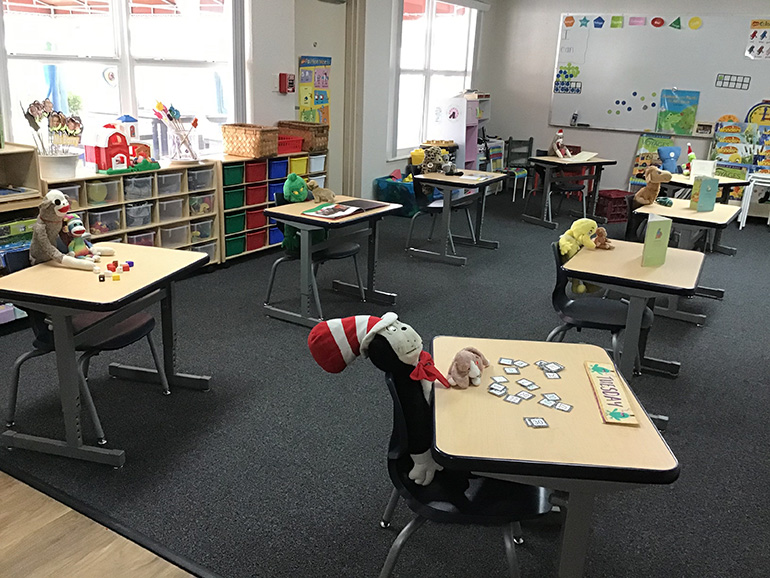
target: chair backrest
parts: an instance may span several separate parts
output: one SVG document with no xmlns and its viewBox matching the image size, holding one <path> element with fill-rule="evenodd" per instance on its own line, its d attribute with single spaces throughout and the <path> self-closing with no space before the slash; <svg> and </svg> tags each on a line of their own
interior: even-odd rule
<svg viewBox="0 0 770 578">
<path fill-rule="evenodd" d="M 626 241 L 637 242 L 643 242 L 642 232 L 647 219 L 645 215 L 636 214 L 634 211 L 641 206 L 634 200 L 634 194 L 630 194 L 625 197 L 627 209 L 627 223 L 624 238 Z"/>
<path fill-rule="evenodd" d="M 556 283 L 552 295 L 552 302 L 554 309 L 558 312 L 562 312 L 571 301 L 566 292 L 566 288 L 569 280 L 567 273 L 562 266 L 562 256 L 560 252 L 558 241 L 552 242 L 552 251 L 554 256 L 554 260 L 556 268 Z"/>
<path fill-rule="evenodd" d="M 505 167 L 528 167 L 529 163 L 528 159 L 532 156 L 533 146 L 533 136 L 526 140 L 518 140 L 511 138 L 507 138 L 505 145 Z"/>
<path fill-rule="evenodd" d="M 29 249 L 20 249 L 22 250 L 12 251 L 5 254 L 4 259 L 6 267 L 9 273 L 13 273 L 30 266 L 30 253 Z"/>
<path fill-rule="evenodd" d="M 31 327 L 35 335 L 35 339 L 34 346 L 39 349 L 49 349 L 53 347 L 53 336 L 43 313 L 36 311 L 22 308 L 27 314 L 29 318 Z M 30 266 L 29 249 L 25 249 L 7 253 L 4 258 L 8 272 L 14 273 Z"/>
<path fill-rule="evenodd" d="M 408 454 L 408 433 L 406 421 L 401 403 L 392 374 L 386 372 L 385 377 L 386 383 L 393 402 L 393 427 L 389 447 L 388 458 L 395 460 L 400 458 Z"/>
</svg>

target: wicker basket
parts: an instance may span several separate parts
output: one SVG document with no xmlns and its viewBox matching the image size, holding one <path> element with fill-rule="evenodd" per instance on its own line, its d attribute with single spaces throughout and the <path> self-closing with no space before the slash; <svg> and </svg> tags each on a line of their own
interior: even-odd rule
<svg viewBox="0 0 770 578">
<path fill-rule="evenodd" d="M 309 122 L 295 121 L 279 121 L 278 126 L 280 133 L 289 136 L 303 137 L 303 143 L 302 150 L 311 152 L 327 150 L 328 146 L 328 136 L 329 126 L 325 124 Z"/>
<path fill-rule="evenodd" d="M 224 152 L 231 155 L 252 158 L 275 156 L 278 151 L 278 128 L 247 124 L 223 124 L 222 129 L 224 148 Z"/>
</svg>

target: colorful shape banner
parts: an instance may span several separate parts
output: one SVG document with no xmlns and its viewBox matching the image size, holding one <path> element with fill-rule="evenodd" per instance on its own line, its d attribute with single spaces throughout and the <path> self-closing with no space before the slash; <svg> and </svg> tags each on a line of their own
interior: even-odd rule
<svg viewBox="0 0 770 578">
<path fill-rule="evenodd" d="M 300 121 L 330 124 L 330 92 L 331 57 L 301 56 L 299 60 L 299 82 L 298 86 L 299 116 Z"/>
</svg>

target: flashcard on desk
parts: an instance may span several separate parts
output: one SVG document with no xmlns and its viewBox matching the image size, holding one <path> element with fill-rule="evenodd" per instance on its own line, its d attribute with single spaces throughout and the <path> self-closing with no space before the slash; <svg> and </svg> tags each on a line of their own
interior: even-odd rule
<svg viewBox="0 0 770 578">
<path fill-rule="evenodd" d="M 540 360 L 536 362 L 535 361 L 534 365 L 541 369 L 549 362 L 542 360 Z"/>
<path fill-rule="evenodd" d="M 554 407 L 555 409 L 560 410 L 565 412 L 569 412 L 572 410 L 573 406 L 562 402 L 558 402 Z"/>
<path fill-rule="evenodd" d="M 513 364 L 513 359 L 505 358 L 503 358 L 501 357 L 498 362 L 501 365 L 505 365 L 509 366 Z"/>
<path fill-rule="evenodd" d="M 525 378 L 522 378 L 518 380 L 517 379 L 516 383 L 522 386 L 526 387 L 535 383 Z"/>
<path fill-rule="evenodd" d="M 546 393 L 542 394 L 544 398 L 553 401 L 559 401 L 561 400 L 560 396 L 554 393 Z"/>
<path fill-rule="evenodd" d="M 527 426 L 535 428 L 548 428 L 549 426 L 545 419 L 540 417 L 525 417 L 524 420 Z"/>
<path fill-rule="evenodd" d="M 506 374 L 513 375 L 520 374 L 520 370 L 516 367 L 506 367 L 505 366 L 504 371 Z"/>
<path fill-rule="evenodd" d="M 506 383 L 509 381 L 506 377 L 502 376 L 494 376 L 490 378 L 497 383 Z"/>
<path fill-rule="evenodd" d="M 527 400 L 528 400 L 534 397 L 534 394 L 532 394 L 527 391 L 521 391 L 514 395 L 516 395 L 522 399 Z"/>
<path fill-rule="evenodd" d="M 522 400 L 522 398 L 516 395 L 507 395 L 504 399 L 504 401 L 515 404 L 519 404 Z"/>
<path fill-rule="evenodd" d="M 528 366 L 529 364 L 526 362 L 522 360 L 517 360 L 513 362 L 514 365 L 520 368 L 523 368 Z"/>
<path fill-rule="evenodd" d="M 547 399 L 543 398 L 545 399 L 541 399 L 538 403 L 541 405 L 548 407 L 552 407 L 557 404 L 556 403 L 555 401 Z"/>
<path fill-rule="evenodd" d="M 563 366 L 559 364 L 554 362 L 550 362 L 550 363 L 545 364 L 544 368 L 549 371 L 552 372 L 558 372 L 564 369 L 564 367 Z"/>
<path fill-rule="evenodd" d="M 561 379 L 560 375 L 558 373 L 552 372 L 547 372 L 547 371 L 543 374 L 549 379 Z"/>
<path fill-rule="evenodd" d="M 489 390 L 498 390 L 496 391 L 503 390 L 507 390 L 507 387 L 503 385 L 496 382 L 492 382 L 488 387 Z"/>
<path fill-rule="evenodd" d="M 494 389 L 489 389 L 488 391 L 489 393 L 498 397 L 502 397 L 506 395 L 507 395 L 507 390 L 505 389 L 498 390 Z"/>
</svg>

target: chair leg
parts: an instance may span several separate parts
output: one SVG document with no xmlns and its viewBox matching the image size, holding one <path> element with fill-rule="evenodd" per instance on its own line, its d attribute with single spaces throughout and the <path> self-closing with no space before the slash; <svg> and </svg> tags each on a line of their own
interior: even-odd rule
<svg viewBox="0 0 770 578">
<path fill-rule="evenodd" d="M 88 359 L 94 355 L 98 355 L 98 351 L 90 351 L 83 354 L 79 361 L 79 380 L 80 394 L 89 413 L 95 429 L 97 437 L 97 444 L 104 445 L 107 443 L 102 426 L 95 407 L 88 384 L 82 371 L 84 364 L 88 362 Z"/>
<path fill-rule="evenodd" d="M 287 255 L 276 260 L 271 267 L 271 271 L 266 295 L 264 304 L 268 305 L 270 302 L 270 298 L 272 291 L 276 275 L 277 269 L 280 264 L 284 262 L 293 259 Z"/>
<path fill-rule="evenodd" d="M 613 360 L 615 364 L 619 364 L 621 356 L 620 347 L 620 343 L 619 332 L 613 332 L 612 335 Z"/>
<path fill-rule="evenodd" d="M 159 353 L 151 333 L 147 333 L 147 339 L 148 343 L 162 387 L 162 391 L 163 395 L 170 395 L 171 393 L 166 373 L 165 372 L 163 364 L 161 361 Z"/>
<path fill-rule="evenodd" d="M 418 216 L 422 214 L 419 210 L 416 214 L 411 217 L 409 229 L 406 244 L 406 251 L 411 247 L 411 242 L 413 231 L 415 221 Z"/>
<path fill-rule="evenodd" d="M 355 253 L 352 257 L 354 265 L 356 276 L 357 281 L 361 299 L 362 303 L 366 301 L 366 297 L 364 289 L 363 282 L 358 265 Z"/>
<path fill-rule="evenodd" d="M 456 255 L 456 251 L 455 246 L 453 241 L 451 229 L 450 228 L 447 232 L 448 241 L 451 249 L 452 255 Z"/>
<path fill-rule="evenodd" d="M 523 533 L 520 522 L 512 522 L 511 525 L 511 531 L 513 536 L 513 540 L 516 545 L 523 545 L 524 541 Z"/>
<path fill-rule="evenodd" d="M 471 217 L 469 209 L 466 206 L 465 211 L 468 223 L 470 234 L 471 239 L 475 245 L 476 241 L 475 233 Z"/>
<path fill-rule="evenodd" d="M 400 496 L 397 489 L 394 488 L 392 492 L 387 505 L 385 511 L 382 516 L 380 523 L 381 528 L 386 529 L 390 527 L 390 523 L 395 509 L 398 503 Z"/>
<path fill-rule="evenodd" d="M 516 540 L 514 526 L 514 522 L 508 526 L 504 528 L 503 533 L 507 562 L 508 560 L 509 572 L 510 578 L 520 578 L 520 574 L 519 570 L 518 561 L 515 549 Z"/>
<path fill-rule="evenodd" d="M 562 341 L 566 332 L 572 327 L 568 324 L 565 324 L 558 326 L 552 330 L 546 338 L 546 342 L 556 341 L 556 338 L 560 333 L 562 338 L 557 341 Z"/>
<path fill-rule="evenodd" d="M 319 292 L 317 283 L 316 276 L 320 263 L 315 263 L 311 271 L 311 287 L 319 318 L 319 319 L 323 319 L 323 315 L 321 305 Z"/>
<path fill-rule="evenodd" d="M 389 578 L 394 568 L 403 546 L 410 536 L 415 532 L 426 522 L 426 518 L 416 515 L 399 534 L 393 543 L 390 549 L 387 557 L 380 574 L 380 578 Z"/>
<path fill-rule="evenodd" d="M 431 225 L 428 237 L 428 241 L 432 240 L 435 229 L 435 225 L 438 214 L 433 214 L 431 220 Z"/>
<path fill-rule="evenodd" d="M 20 376 L 21 365 L 28 360 L 37 357 L 47 354 L 49 351 L 41 349 L 34 349 L 23 354 L 16 359 L 13 365 L 12 374 L 12 383 L 9 404 L 6 419 L 6 427 L 11 428 L 15 422 L 15 414 Z"/>
</svg>

